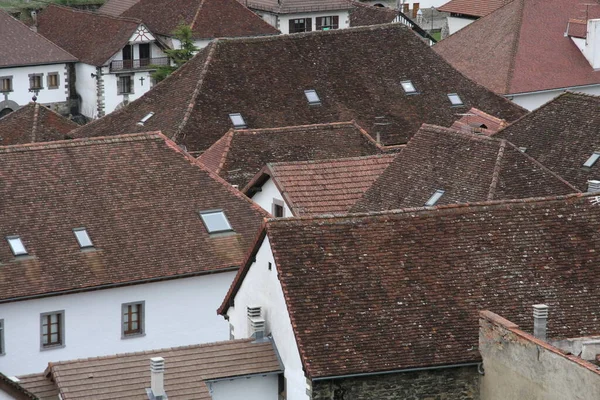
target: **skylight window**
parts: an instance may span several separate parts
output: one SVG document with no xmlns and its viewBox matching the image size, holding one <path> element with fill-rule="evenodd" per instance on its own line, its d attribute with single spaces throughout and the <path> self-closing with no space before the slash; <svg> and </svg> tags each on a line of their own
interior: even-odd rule
<svg viewBox="0 0 600 400">
<path fill-rule="evenodd" d="M 598 160 L 600 157 L 600 152 L 594 152 L 587 160 L 583 165 L 585 167 L 591 168 Z"/>
<path fill-rule="evenodd" d="M 444 194 L 446 192 L 443 190 L 439 190 L 438 188 L 425 204 L 425 206 L 434 206 Z"/>
<path fill-rule="evenodd" d="M 151 118 L 153 117 L 155 113 L 154 112 L 150 112 L 140 120 L 140 121 L 136 124 L 140 126 L 144 126 L 145 122 L 146 122 Z"/>
<path fill-rule="evenodd" d="M 415 94 L 417 93 L 416 89 L 413 84 L 410 80 L 406 80 L 408 81 L 402 81 L 401 83 L 402 87 L 406 94 Z"/>
<path fill-rule="evenodd" d="M 92 242 L 86 229 L 87 228 L 75 228 L 77 229 L 73 229 L 74 234 L 81 249 L 94 247 Z"/>
<path fill-rule="evenodd" d="M 304 92 L 310 106 L 311 105 L 321 105 L 321 101 L 316 91 L 314 90 L 305 90 Z"/>
<path fill-rule="evenodd" d="M 450 101 L 453 106 L 460 106 L 464 104 L 462 100 L 459 95 L 455 93 L 447 94 Z"/>
<path fill-rule="evenodd" d="M 230 224 L 226 216 L 222 210 L 214 210 L 210 211 L 204 211 L 200 212 L 201 218 L 209 234 L 215 233 L 233 231 L 233 229 Z"/>
<path fill-rule="evenodd" d="M 229 114 L 229 116 L 234 127 L 234 128 L 238 129 L 242 129 L 247 127 L 246 123 L 244 119 L 240 113 L 231 113 L 233 114 Z"/>
<path fill-rule="evenodd" d="M 14 256 L 27 255 L 28 253 L 20 237 L 18 236 L 8 236 L 10 237 L 6 237 L 12 252 Z"/>
<path fill-rule="evenodd" d="M 519 147 L 518 150 L 523 153 L 526 153 L 527 151 L 527 147 Z"/>
</svg>

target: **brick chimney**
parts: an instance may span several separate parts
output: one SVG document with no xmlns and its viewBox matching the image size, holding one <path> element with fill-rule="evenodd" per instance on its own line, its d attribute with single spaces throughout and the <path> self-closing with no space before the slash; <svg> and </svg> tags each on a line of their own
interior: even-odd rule
<svg viewBox="0 0 600 400">
<path fill-rule="evenodd" d="M 154 357 L 150 358 L 151 368 L 151 385 L 150 389 L 148 393 L 150 400 L 166 400 L 167 398 L 164 388 L 164 366 L 165 362 L 164 358 L 160 357 Z"/>
<path fill-rule="evenodd" d="M 534 331 L 533 333 L 535 337 L 542 340 L 546 340 L 547 333 L 548 305 L 540 304 L 536 304 L 538 305 L 533 305 L 534 327 Z"/>
</svg>

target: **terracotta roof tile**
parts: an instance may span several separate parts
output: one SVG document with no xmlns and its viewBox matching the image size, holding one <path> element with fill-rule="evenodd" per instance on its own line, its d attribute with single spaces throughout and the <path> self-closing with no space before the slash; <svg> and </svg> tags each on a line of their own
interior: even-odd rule
<svg viewBox="0 0 600 400">
<path fill-rule="evenodd" d="M 548 0 L 541 2 L 533 0 L 515 0 L 505 6 L 500 8 L 436 44 L 433 49 L 465 75 L 498 94 L 512 94 L 592 84 L 600 84 L 600 71 L 595 71 L 572 40 L 565 33 L 569 19 L 574 10 L 582 6 L 582 0 Z"/>
<path fill-rule="evenodd" d="M 21 66 L 75 62 L 78 60 L 58 45 L 51 42 L 43 36 L 33 31 L 24 24 L 9 15 L 6 11 L 0 10 L 0 45 L 0 67 Z"/>
<path fill-rule="evenodd" d="M 238 0 L 250 8 L 268 11 L 281 14 L 288 13 L 309 12 L 320 11 L 341 10 L 348 9 L 352 7 L 348 0 Z"/>
<path fill-rule="evenodd" d="M 398 15 L 398 12 L 392 9 L 385 7 L 376 7 L 354 1 L 351 3 L 354 7 L 350 13 L 350 27 L 384 24 L 393 22 Z"/>
<path fill-rule="evenodd" d="M 487 15 L 501 7 L 509 3 L 514 0 L 452 0 L 439 7 L 438 6 L 438 11 L 454 13 L 478 17 L 482 17 Z"/>
<path fill-rule="evenodd" d="M 141 21 L 129 18 L 115 17 L 103 14 L 50 4 L 38 16 L 38 32 L 42 35 L 56 43 L 76 56 L 81 62 L 95 66 L 105 65 L 110 58 L 127 44 Z"/>
<path fill-rule="evenodd" d="M 42 142 L 65 139 L 66 134 L 80 126 L 76 123 L 37 103 L 31 103 L 13 112 L 0 119 L 0 141 L 1 145 L 11 145 L 38 142 Z"/>
<path fill-rule="evenodd" d="M 496 117 L 512 121 L 526 113 L 523 109 L 473 83 L 442 60 L 412 31 L 399 23 L 376 26 L 257 38 L 220 39 L 205 49 L 176 73 L 124 108 L 79 129 L 75 134 L 81 136 L 98 136 L 138 131 L 142 128 L 135 124 L 150 111 L 156 112 L 144 129 L 160 130 L 192 151 L 205 151 L 232 127 L 229 113 L 242 113 L 249 128 L 255 129 L 337 122 L 354 119 L 374 137 L 378 131 L 384 144 L 398 144 L 406 142 L 424 122 L 447 126 L 454 122 L 459 108 L 452 107 L 447 97 L 447 93 L 459 93 L 465 104 L 465 110 L 476 107 Z M 309 106 L 304 93 L 308 88 L 316 90 L 322 101 L 320 106 Z M 404 79 L 411 79 L 420 94 L 407 96 L 400 83 Z M 162 107 L 165 98 L 170 99 L 169 107 Z"/>
<path fill-rule="evenodd" d="M 526 148 L 529 155 L 583 191 L 587 190 L 587 180 L 600 180 L 600 164 L 596 164 L 589 169 L 582 166 L 594 152 L 600 151 L 600 139 L 598 135 L 600 131 L 600 97 L 571 93 L 567 92 L 497 133 L 494 137 L 508 140 L 518 146 Z"/>
<path fill-rule="evenodd" d="M 456 130 L 471 133 L 482 133 L 488 135 L 495 133 L 499 130 L 508 125 L 506 121 L 492 116 L 482 111 L 472 107 L 468 112 L 461 116 L 461 118 L 453 123 L 451 127 Z"/>
<path fill-rule="evenodd" d="M 350 211 L 376 211 L 423 206 L 437 190 L 445 190 L 443 196 L 438 200 L 437 205 L 483 201 L 488 200 L 536 197 L 574 193 L 578 190 L 508 142 L 490 138 L 486 136 L 459 132 L 447 128 L 425 125 L 411 140 L 400 154 L 365 193 Z"/>
<path fill-rule="evenodd" d="M 139 2 L 141 0 L 107 0 L 97 11 L 100 13 L 106 14 L 117 17 L 123 14 L 127 10 L 131 7 Z"/>
<path fill-rule="evenodd" d="M 0 238 L 19 234 L 30 255 L 14 258 L 4 238 L 0 244 L 0 302 L 30 296 L 40 296 L 67 291 L 86 290 L 90 288 L 194 275 L 238 267 L 260 228 L 265 212 L 204 167 L 159 132 L 101 138 L 0 147 L 0 170 L 5 171 L 0 191 L 4 206 L 0 219 Z M 223 209 L 235 233 L 216 236 L 209 236 L 197 212 L 212 209 Z M 95 246 L 94 250 L 81 252 L 71 229 L 86 227 Z"/>
<path fill-rule="evenodd" d="M 50 380 L 46 378 L 45 374 L 41 373 L 42 374 L 33 374 L 19 377 L 20 381 L 20 385 L 33 394 L 40 400 L 59 400 L 58 393 L 58 389 L 54 383 Z"/>
<path fill-rule="evenodd" d="M 600 261 L 600 210 L 595 197 L 579 195 L 483 203 L 427 209 L 412 209 L 376 215 L 350 215 L 343 217 L 307 217 L 269 220 L 266 227 L 276 266 L 305 370 L 310 378 L 316 378 L 443 365 L 478 362 L 478 311 L 492 309 L 530 332 L 532 328 L 531 305 L 541 303 L 548 304 L 551 311 L 547 334 L 556 339 L 594 334 L 600 331 L 600 304 L 589 299 L 600 283 L 596 267 Z"/>
</svg>

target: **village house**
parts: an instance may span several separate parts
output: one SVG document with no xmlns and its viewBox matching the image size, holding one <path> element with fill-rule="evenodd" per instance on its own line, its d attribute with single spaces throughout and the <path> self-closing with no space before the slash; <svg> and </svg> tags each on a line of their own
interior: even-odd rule
<svg viewBox="0 0 600 400">
<path fill-rule="evenodd" d="M 159 130 L 198 156 L 215 143 L 230 129 L 256 129 L 329 123 L 354 120 L 374 139 L 385 145 L 404 144 L 424 122 L 449 127 L 466 111 L 475 107 L 495 117 L 511 122 L 526 114 L 525 110 L 466 78 L 443 60 L 416 34 L 401 23 L 367 27 L 255 38 L 216 39 L 191 60 L 141 98 L 118 111 L 74 131 L 74 137 L 103 136 L 145 130 Z M 141 127 L 136 123 L 151 113 L 152 117 Z M 169 99 L 169 107 L 161 107 L 165 99 Z"/>
<path fill-rule="evenodd" d="M 0 223 L 0 261 L 2 265 L 0 285 L 0 371 L 10 376 L 44 371 L 49 362 L 226 340 L 230 337 L 227 324 L 214 313 L 259 231 L 263 218 L 268 214 L 211 172 L 160 133 L 146 133 L 111 137 L 28 144 L 0 148 L 0 169 L 7 172 L 1 187 L 4 208 Z"/>
<path fill-rule="evenodd" d="M 287 399 L 422 398 L 445 398 L 480 399 L 480 385 L 485 366 L 478 348 L 478 310 L 495 310 L 528 331 L 533 331 L 532 305 L 548 304 L 552 317 L 547 322 L 547 335 L 557 340 L 598 334 L 600 307 L 588 299 L 600 283 L 597 271 L 600 251 L 600 208 L 596 195 L 575 195 L 407 209 L 375 214 L 270 219 L 266 222 L 264 230 L 237 276 L 219 311 L 229 321 L 234 339 L 247 338 L 263 332 L 273 337 L 283 364 Z"/>
<path fill-rule="evenodd" d="M 487 15 L 499 8 L 509 3 L 514 0 L 451 0 L 437 7 L 437 11 L 449 13 L 451 14 L 447 17 L 448 29 L 449 34 L 451 35 L 482 17 Z"/>
<path fill-rule="evenodd" d="M 236 0 L 200 0 L 167 2 L 158 0 L 108 0 L 97 12 L 114 16 L 134 18 L 142 21 L 160 40 L 171 48 L 180 48 L 181 44 L 178 39 L 174 37 L 173 33 L 179 25 L 183 24 L 190 27 L 195 45 L 199 48 L 204 48 L 213 38 L 273 35 L 280 32 L 264 21 L 253 12 Z"/>
<path fill-rule="evenodd" d="M 534 110 L 567 90 L 600 95 L 600 4 L 586 4 L 581 0 L 549 0 L 541 2 L 533 0 L 514 0 L 433 46 L 433 49 L 467 77 L 529 110 Z"/>
<path fill-rule="evenodd" d="M 28 104 L 35 96 L 38 102 L 66 115 L 70 112 L 69 95 L 73 77 L 72 70 L 73 64 L 78 61 L 76 57 L 27 27 L 4 11 L 0 9 L 0 76 L 0 118 Z"/>
<path fill-rule="evenodd" d="M 71 85 L 71 97 L 77 100 L 79 112 L 89 118 L 101 117 L 122 107 L 146 93 L 153 86 L 151 75 L 158 65 L 168 65 L 170 62 L 163 50 L 167 48 L 140 20 L 129 18 L 117 17 L 50 4 L 38 17 L 37 28 L 39 33 L 76 55 L 79 61 L 75 66 L 75 85 Z"/>
</svg>

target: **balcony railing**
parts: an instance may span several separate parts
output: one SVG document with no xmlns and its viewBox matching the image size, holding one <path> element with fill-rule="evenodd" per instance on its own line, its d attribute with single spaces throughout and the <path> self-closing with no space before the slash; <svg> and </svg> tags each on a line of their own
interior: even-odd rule
<svg viewBox="0 0 600 400">
<path fill-rule="evenodd" d="M 110 72 L 119 71 L 135 70 L 144 69 L 151 69 L 151 66 L 164 66 L 169 65 L 169 57 L 163 57 L 161 58 L 148 58 L 144 59 L 124 60 L 120 60 L 112 61 L 110 65 Z"/>
</svg>

